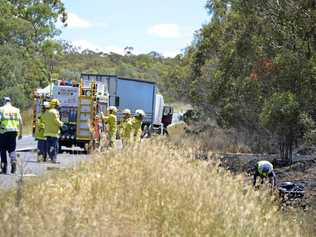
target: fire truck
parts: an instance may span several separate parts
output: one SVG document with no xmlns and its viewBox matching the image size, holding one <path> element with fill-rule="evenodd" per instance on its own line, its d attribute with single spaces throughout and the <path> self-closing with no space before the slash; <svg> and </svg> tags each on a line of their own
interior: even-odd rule
<svg viewBox="0 0 316 237">
<path fill-rule="evenodd" d="M 34 94 L 33 113 L 33 135 L 35 132 L 36 126 L 36 122 L 41 113 L 41 109 L 44 102 L 53 99 L 58 99 L 61 104 L 59 109 L 61 120 L 64 124 L 61 130 L 59 141 L 60 149 L 64 147 L 80 147 L 89 152 L 100 142 L 100 133 L 104 128 L 100 120 L 101 114 L 106 112 L 108 106 L 116 106 L 119 110 L 117 115 L 119 122 L 122 118 L 122 110 L 129 108 L 133 115 L 137 109 L 141 109 L 145 111 L 146 115 L 144 122 L 144 126 L 148 128 L 150 127 L 152 131 L 163 134 L 164 129 L 171 123 L 173 108 L 165 106 L 163 97 L 159 92 L 157 85 L 153 82 L 142 80 L 125 78 L 109 75 L 81 74 L 80 83 L 77 81 L 71 81 L 59 80 L 45 88 L 36 90 Z"/>
<path fill-rule="evenodd" d="M 34 93 L 33 112 L 33 133 L 34 135 L 37 124 L 36 122 L 41 113 L 41 109 L 44 102 L 53 99 L 58 99 L 60 102 L 60 106 L 59 110 L 60 114 L 60 118 L 64 125 L 61 130 L 59 141 L 60 152 L 63 147 L 78 147 L 83 148 L 86 152 L 90 152 L 95 145 L 100 141 L 100 122 L 97 115 L 102 111 L 105 111 L 108 105 L 108 97 L 101 88 L 97 88 L 97 84 L 93 82 L 86 85 L 81 80 L 81 84 L 75 81 L 66 81 L 60 80 L 43 89 L 39 89 Z"/>
</svg>

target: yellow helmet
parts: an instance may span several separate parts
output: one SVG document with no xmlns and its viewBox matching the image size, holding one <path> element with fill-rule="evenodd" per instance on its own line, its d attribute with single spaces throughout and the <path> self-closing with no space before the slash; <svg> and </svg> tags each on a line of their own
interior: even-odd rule
<svg viewBox="0 0 316 237">
<path fill-rule="evenodd" d="M 52 99 L 50 102 L 50 107 L 56 107 L 60 106 L 60 103 L 58 99 Z"/>
</svg>

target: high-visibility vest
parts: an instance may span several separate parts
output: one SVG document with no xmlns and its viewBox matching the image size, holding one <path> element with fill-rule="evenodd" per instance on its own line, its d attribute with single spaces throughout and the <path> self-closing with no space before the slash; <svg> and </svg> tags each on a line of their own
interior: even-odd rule
<svg viewBox="0 0 316 237">
<path fill-rule="evenodd" d="M 18 132 L 19 130 L 20 125 L 20 121 L 22 121 L 20 111 L 19 109 L 13 106 L 9 103 L 7 103 L 7 104 L 1 107 L 0 108 L 0 133 L 13 132 Z"/>
</svg>

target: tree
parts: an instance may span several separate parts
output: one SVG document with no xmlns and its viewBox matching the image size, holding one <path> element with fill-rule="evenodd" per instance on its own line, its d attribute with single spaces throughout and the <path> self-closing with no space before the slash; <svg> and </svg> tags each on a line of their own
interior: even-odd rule
<svg viewBox="0 0 316 237">
<path fill-rule="evenodd" d="M 295 140 L 299 134 L 300 128 L 300 106 L 294 94 L 289 92 L 287 93 L 276 93 L 266 102 L 264 107 L 260 115 L 260 120 L 262 124 L 265 128 L 269 129 L 271 133 L 275 134 L 278 138 L 280 150 L 280 154 L 282 159 L 291 163 L 292 161 L 292 155 L 293 145 Z"/>
<path fill-rule="evenodd" d="M 266 134 L 260 122 L 260 115 L 274 94 L 292 93 L 295 97 L 301 112 L 312 114 L 315 109 L 316 99 L 314 95 L 316 91 L 315 55 L 316 47 L 316 2 L 311 0 L 282 0 L 276 1 L 272 0 L 262 1 L 234 0 L 209 0 L 206 7 L 211 15 L 210 23 L 206 25 L 197 33 L 189 55 L 192 59 L 191 70 L 190 96 L 192 103 L 209 113 L 216 114 L 222 125 L 226 127 L 234 127 L 244 131 L 246 130 L 260 134 Z"/>
<path fill-rule="evenodd" d="M 2 0 L 0 3 L 0 49 L 0 80 L 1 83 L 0 90 L 0 95 L 11 94 L 16 102 L 22 109 L 30 105 L 32 91 L 39 86 L 47 83 L 49 75 L 47 64 L 44 59 L 48 59 L 49 49 L 53 44 L 47 43 L 60 32 L 56 27 L 56 22 L 59 20 L 65 24 L 67 16 L 63 3 L 59 0 L 47 0 L 43 1 L 35 0 Z M 14 91 L 20 91 L 16 94 Z"/>
<path fill-rule="evenodd" d="M 52 76 L 59 60 L 60 60 L 63 50 L 62 46 L 57 42 L 53 40 L 46 40 L 42 45 L 42 53 L 46 70 L 48 77 L 49 84 L 50 83 L 52 83 Z M 54 78 L 57 79 L 59 78 Z"/>
</svg>

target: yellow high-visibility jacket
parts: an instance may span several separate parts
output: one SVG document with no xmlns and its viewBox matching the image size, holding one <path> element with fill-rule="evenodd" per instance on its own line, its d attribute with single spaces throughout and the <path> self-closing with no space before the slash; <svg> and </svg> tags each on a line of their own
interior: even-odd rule
<svg viewBox="0 0 316 237">
<path fill-rule="evenodd" d="M 60 133 L 60 129 L 64 122 L 60 121 L 60 116 L 58 110 L 51 108 L 42 115 L 42 118 L 45 125 L 44 132 L 44 136 L 47 137 L 54 137 L 59 138 Z"/>
<path fill-rule="evenodd" d="M 142 120 L 136 117 L 134 117 L 132 121 L 132 131 L 133 137 L 135 142 L 140 142 L 141 140 L 142 130 L 141 126 L 142 128 Z"/>
<path fill-rule="evenodd" d="M 45 129 L 45 125 L 44 121 L 42 117 L 43 114 L 42 114 L 37 121 L 35 132 L 35 136 L 36 140 L 46 140 L 46 137 L 44 135 Z"/>
<path fill-rule="evenodd" d="M 110 136 L 114 136 L 115 135 L 116 137 L 117 129 L 117 119 L 116 115 L 112 114 L 111 114 L 107 116 L 106 116 L 104 120 L 104 121 L 108 126 L 108 132 Z"/>
<path fill-rule="evenodd" d="M 120 126 L 120 135 L 123 142 L 124 143 L 129 143 L 131 141 L 131 137 L 133 128 L 133 120 L 132 118 L 128 118 L 123 120 Z"/>
</svg>

